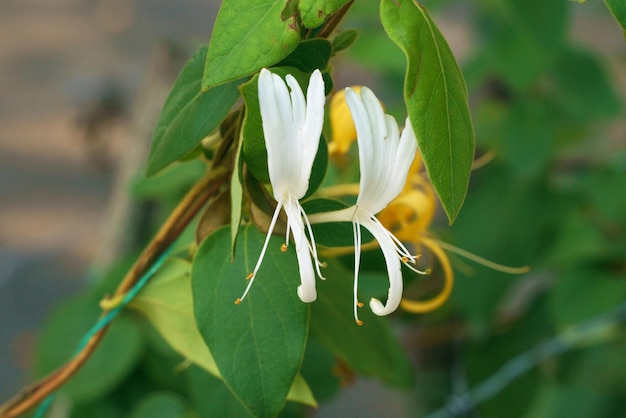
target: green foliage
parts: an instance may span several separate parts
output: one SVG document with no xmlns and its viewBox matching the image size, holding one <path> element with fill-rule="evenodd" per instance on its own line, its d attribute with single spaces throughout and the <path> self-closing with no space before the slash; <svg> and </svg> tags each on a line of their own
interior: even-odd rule
<svg viewBox="0 0 626 418">
<path fill-rule="evenodd" d="M 333 38 L 332 43 L 332 50 L 333 54 L 340 52 L 349 48 L 355 43 L 361 31 L 354 29 L 348 29 L 341 32 Z"/>
<path fill-rule="evenodd" d="M 362 327 L 356 327 L 352 309 L 352 287 L 353 275 L 335 263 L 330 263 L 323 273 L 330 279 L 318 285 L 318 299 L 311 307 L 311 338 L 321 343 L 353 369 L 362 374 L 380 379 L 392 385 L 408 388 L 413 382 L 412 368 L 407 359 L 406 355 L 396 340 L 392 337 L 388 322 L 374 314 L 367 308 L 360 309 L 360 317 L 364 323 Z M 367 351 L 362 349 L 368 347 Z"/>
<path fill-rule="evenodd" d="M 183 418 L 186 410 L 185 402 L 178 395 L 164 392 L 165 393 L 156 393 L 149 395 L 140 401 L 130 414 L 129 418 Z"/>
<path fill-rule="evenodd" d="M 384 0 L 381 4 L 381 20 L 388 35 L 405 52 L 407 63 L 404 96 L 410 120 L 418 139 L 419 147 L 431 181 L 439 197 L 451 223 L 455 220 L 465 199 L 474 152 L 474 133 L 467 101 L 467 90 L 463 76 L 445 39 L 423 6 L 418 6 L 411 0 L 402 0 L 397 3 L 391 0 Z"/>
<path fill-rule="evenodd" d="M 282 0 L 269 1 L 265 0 L 224 0 L 221 7 L 216 21 L 206 57 L 206 63 L 202 80 L 202 90 L 206 92 L 210 88 L 235 79 L 250 75 L 264 67 L 269 67 L 284 58 L 297 47 L 300 39 L 300 32 L 295 11 L 290 9 L 290 2 Z"/>
<path fill-rule="evenodd" d="M 144 314 L 169 345 L 182 356 L 215 376 L 219 376 L 218 368 L 208 348 L 204 342 L 197 328 L 193 313 L 193 302 L 191 288 L 191 263 L 181 259 L 172 259 L 167 262 L 141 293 L 131 302 L 130 307 Z"/>
<path fill-rule="evenodd" d="M 91 401 L 110 392 L 131 374 L 141 357 L 143 349 L 143 344 L 135 324 L 129 318 L 121 317 L 112 326 L 98 350 L 90 360 L 61 391 L 78 401 Z M 97 294 L 81 296 L 62 306 L 49 318 L 39 341 L 37 357 L 38 374 L 43 375 L 51 372 L 72 357 L 83 336 L 91 327 L 98 317 Z"/>
<path fill-rule="evenodd" d="M 174 84 L 165 103 L 155 130 L 147 166 L 147 176 L 153 175 L 173 162 L 182 158 L 199 144 L 201 140 L 215 130 L 239 97 L 236 87 L 242 82 L 236 81 L 217 87 L 201 91 L 200 87 L 203 69 L 203 58 L 206 54 L 207 48 L 201 47 L 183 69 Z"/>
<path fill-rule="evenodd" d="M 624 415 L 624 342 L 626 223 L 626 160 L 619 128 L 613 138 L 605 124 L 623 117 L 623 101 L 605 57 L 569 38 L 571 7 L 587 7 L 560 0 L 483 0 L 462 6 L 472 20 L 470 56 L 461 71 L 441 31 L 424 7 L 412 0 L 383 0 L 381 4 L 340 0 L 260 1 L 224 0 L 208 48 L 203 46 L 182 70 L 167 99 L 155 131 L 147 171 L 153 177 L 136 182 L 135 197 L 171 209 L 186 190 L 215 163 L 230 171 L 230 185 L 219 192 L 230 193 L 230 222 L 198 243 L 192 222 L 173 247 L 173 255 L 128 306 L 133 310 L 116 319 L 92 359 L 61 391 L 72 400 L 70 417 L 306 417 L 318 403 L 333 402 L 355 378 L 367 377 L 397 388 L 411 388 L 420 414 L 453 397 L 443 416 L 453 410 L 486 417 L 611 417 Z M 364 79 L 376 78 L 389 113 L 408 114 L 429 176 L 453 227 L 442 231 L 418 230 L 408 248 L 424 254 L 418 265 L 436 269 L 443 263 L 420 242 L 425 235 L 506 265 L 531 265 L 531 273 L 515 277 L 465 261 L 451 250 L 448 255 L 457 275 L 452 299 L 433 315 L 377 317 L 366 305 L 358 310 L 363 326 L 356 326 L 354 316 L 353 225 L 348 222 L 311 225 L 327 281 L 317 280 L 317 300 L 307 305 L 298 299 L 299 269 L 293 243 L 283 252 L 285 217 L 280 217 L 253 285 L 241 304 L 233 303 L 243 295 L 266 238 L 264 232 L 274 209 L 258 95 L 257 74 L 264 66 L 283 77 L 291 73 L 305 91 L 312 71 L 322 70 L 327 94 L 333 90 L 333 71 L 350 60 L 361 64 Z M 36 353 L 38 374 L 50 372 L 71 357 L 80 340 L 101 314 L 97 302 L 120 281 L 127 265 L 50 316 Z M 326 122 L 302 206 L 308 215 L 344 209 L 357 198 L 337 193 L 359 179 L 357 153 L 328 156 L 333 133 Z M 383 256 L 368 232 L 362 229 L 362 242 L 373 250 L 362 252 L 357 299 L 386 298 L 389 284 Z M 440 287 L 438 274 L 421 281 L 406 269 L 405 281 L 417 295 L 432 295 Z M 473 172 L 470 193 L 466 196 L 474 153 L 474 124 L 480 155 L 493 152 L 493 161 Z M 624 26 L 623 2 L 605 1 L 616 18 Z M 219 128 L 218 147 L 206 150 L 199 143 Z M 454 383 L 461 381 L 476 389 L 456 398 Z M 144 235 L 134 237 L 144 245 L 159 225 L 148 223 Z M 348 23 L 363 30 L 338 28 L 340 8 Z M 218 216 L 212 199 L 202 217 Z M 553 347 L 551 357 L 536 348 Z M 471 97 L 474 123 L 467 105 Z"/>
<path fill-rule="evenodd" d="M 225 383 L 238 399 L 257 417 L 272 417 L 277 415 L 284 406 L 289 390 L 299 370 L 304 353 L 309 319 L 309 307 L 301 302 L 296 294 L 299 274 L 294 252 L 280 252 L 281 240 L 276 238 L 270 240 L 263 264 L 247 297 L 238 305 L 233 303 L 243 292 L 247 283 L 245 278 L 253 269 L 264 242 L 264 235 L 253 227 L 247 226 L 240 231 L 234 261 L 230 260 L 230 234 L 228 229 L 219 230 L 204 241 L 198 250 L 193 267 L 192 283 L 195 314 L 200 332 L 211 350 Z"/>
<path fill-rule="evenodd" d="M 330 15 L 334 13 L 346 4 L 350 0 L 299 0 L 299 7 L 303 23 L 306 28 L 315 28 L 321 25 L 326 19 Z"/>
</svg>

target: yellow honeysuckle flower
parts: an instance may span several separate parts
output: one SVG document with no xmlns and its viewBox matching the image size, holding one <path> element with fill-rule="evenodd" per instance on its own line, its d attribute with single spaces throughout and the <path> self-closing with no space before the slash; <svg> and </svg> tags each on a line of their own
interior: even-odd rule
<svg viewBox="0 0 626 418">
<path fill-rule="evenodd" d="M 447 255 L 436 240 L 428 237 L 427 230 L 434 218 L 436 207 L 436 195 L 431 185 L 421 172 L 422 162 L 418 154 L 411 166 L 405 185 L 401 193 L 379 213 L 378 218 L 382 224 L 392 232 L 401 241 L 417 247 L 424 246 L 438 259 L 444 275 L 444 284 L 440 293 L 431 299 L 422 301 L 411 300 L 403 297 L 400 304 L 401 308 L 408 312 L 415 313 L 425 313 L 436 309 L 445 303 L 449 296 L 453 287 L 454 275 Z"/>
<path fill-rule="evenodd" d="M 329 155 L 333 158 L 337 159 L 344 155 L 349 151 L 350 147 L 357 137 L 356 128 L 352 116 L 345 99 L 345 93 L 346 89 L 342 89 L 333 95 L 330 101 L 329 114 L 332 138 L 328 145 L 329 151 Z M 351 89 L 358 93 L 361 91 L 361 86 L 352 86 Z"/>
</svg>

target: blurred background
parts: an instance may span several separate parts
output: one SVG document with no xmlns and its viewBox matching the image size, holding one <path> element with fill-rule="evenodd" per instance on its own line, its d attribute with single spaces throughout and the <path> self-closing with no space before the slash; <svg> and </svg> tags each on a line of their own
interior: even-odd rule
<svg viewBox="0 0 626 418">
<path fill-rule="evenodd" d="M 209 39 L 219 5 L 217 1 L 69 0 L 10 0 L 0 2 L 0 168 L 0 399 L 6 399 L 27 381 L 24 372 L 31 367 L 32 343 L 42 320 L 56 302 L 77 291 L 102 261 L 110 260 L 109 251 L 102 242 L 105 237 L 105 214 L 113 193 L 115 177 L 128 144 L 138 142 L 145 149 L 149 144 L 149 136 L 135 137 L 133 117 L 142 114 L 134 109 L 143 82 L 159 62 L 171 62 L 172 70 L 158 78 L 166 90 L 180 67 L 191 56 L 183 51 Z M 172 56 L 173 45 L 181 49 L 180 57 Z M 166 49 L 168 60 L 159 59 Z M 139 170 L 143 159 L 134 165 Z"/>
<path fill-rule="evenodd" d="M 417 389 L 410 392 L 387 389 L 364 379 L 345 389 L 341 397 L 321 406 L 319 416 L 336 416 L 345 409 L 360 417 L 424 416 L 447 403 L 462 416 L 509 417 L 609 417 L 626 415 L 623 399 L 626 394 L 626 335 L 622 312 L 605 318 L 605 327 L 583 343 L 568 348 L 563 355 L 546 360 L 475 407 L 459 396 L 494 375 L 506 362 L 588 319 L 621 306 L 626 299 L 626 126 L 623 107 L 626 94 L 626 52 L 624 34 L 601 2 L 486 0 L 473 2 L 425 1 L 466 74 L 477 137 L 477 155 L 495 152 L 493 161 L 473 173 L 466 204 L 453 228 L 440 217 L 433 231 L 445 241 L 498 263 L 532 266 L 531 273 L 513 277 L 452 256 L 457 278 L 453 296 L 443 309 L 425 316 L 397 315 L 394 323 L 417 369 Z M 153 188 L 134 189 L 135 198 L 128 200 L 131 181 L 144 162 L 154 121 L 176 72 L 199 44 L 208 41 L 219 5 L 218 1 L 112 0 L 5 0 L 0 3 L 0 299 L 0 400 L 5 400 L 33 378 L 37 333 L 53 307 L 102 274 L 114 261 L 136 249 L 171 202 L 159 203 Z M 390 44 L 379 26 L 375 2 L 357 2 L 341 27 L 363 30 L 353 49 L 333 60 L 336 87 L 367 83 L 385 102 L 390 112 L 405 118 L 400 95 L 405 66 L 403 55 Z M 192 171 L 178 175 L 175 185 L 183 184 Z"/>
</svg>

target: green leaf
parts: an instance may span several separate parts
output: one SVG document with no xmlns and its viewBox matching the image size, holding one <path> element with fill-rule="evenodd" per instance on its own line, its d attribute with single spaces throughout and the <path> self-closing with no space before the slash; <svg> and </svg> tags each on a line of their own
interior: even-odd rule
<svg viewBox="0 0 626 418">
<path fill-rule="evenodd" d="M 264 183 L 270 183 L 267 161 L 267 155 L 258 98 L 258 76 L 256 76 L 247 83 L 241 86 L 241 92 L 246 108 L 246 112 L 242 129 L 244 159 L 250 172 L 260 181 Z M 323 181 L 328 165 L 328 147 L 325 141 L 321 136 L 317 153 L 313 164 L 307 192 L 305 197 L 309 196 L 317 190 Z M 293 67 L 275 67 L 271 71 L 283 77 L 290 73 L 297 80 L 305 93 L 308 85 L 309 75 Z"/>
<path fill-rule="evenodd" d="M 360 33 L 360 31 L 356 29 L 348 29 L 341 32 L 333 38 L 332 43 L 332 53 L 335 54 L 342 51 L 347 49 L 353 45 L 356 41 Z"/>
<path fill-rule="evenodd" d="M 182 418 L 187 409 L 186 403 L 180 395 L 169 392 L 156 392 L 145 397 L 139 401 L 139 402 L 129 415 L 129 418 Z"/>
<path fill-rule="evenodd" d="M 191 263 L 183 259 L 173 258 L 167 261 L 144 288 L 137 297 L 133 299 L 129 306 L 145 315 L 159 333 L 171 347 L 185 358 L 220 379 L 221 376 L 214 359 L 198 330 L 193 311 L 193 302 L 191 282 Z M 287 399 L 315 407 L 316 402 L 307 384 L 299 374 L 290 389 Z"/>
<path fill-rule="evenodd" d="M 212 355 L 203 340 L 197 328 L 193 312 L 193 302 L 191 288 L 191 263 L 181 259 L 170 259 L 163 265 L 159 271 L 133 300 L 128 306 L 143 313 L 172 348 L 181 355 L 215 376 L 219 376 L 219 372 Z"/>
<path fill-rule="evenodd" d="M 331 223 L 325 223 L 313 224 L 312 228 L 316 244 L 328 247 L 350 247 L 354 245 L 354 236 L 353 227 L 351 222 L 333 222 Z M 308 215 L 318 213 L 329 212 L 343 209 L 349 206 L 342 202 L 331 199 L 318 198 L 306 201 L 302 204 L 303 208 Z M 362 243 L 366 243 L 373 240 L 371 233 L 362 227 Z"/>
<path fill-rule="evenodd" d="M 315 69 L 326 70 L 332 51 L 332 47 L 330 42 L 325 39 L 316 38 L 316 39 L 307 40 L 300 43 L 294 51 L 288 56 L 277 64 L 278 67 L 294 67 L 305 73 L 312 73 Z"/>
<path fill-rule="evenodd" d="M 230 194 L 231 198 L 231 259 L 233 259 L 235 254 L 235 245 L 238 234 L 242 216 L 243 196 L 243 184 L 242 180 L 243 160 L 243 135 L 240 134 L 237 140 L 237 147 L 235 157 L 235 166 L 232 173 Z"/>
<path fill-rule="evenodd" d="M 192 272 L 192 284 L 195 316 L 201 334 L 210 348 L 225 383 L 237 398 L 257 417 L 275 417 L 281 410 L 302 363 L 307 335 L 309 316 L 309 306 L 301 302 L 296 291 L 299 281 L 299 272 L 293 245 L 286 254 L 280 251 L 283 240 L 277 237 L 271 237 L 262 265 L 246 298 L 238 305 L 232 303 L 242 295 L 247 284 L 246 277 L 252 271 L 263 246 L 265 236 L 252 226 L 245 226 L 240 231 L 234 261 L 230 262 L 230 228 L 222 228 L 206 239 L 197 250 Z"/>
<path fill-rule="evenodd" d="M 347 4 L 349 0 L 300 0 L 299 6 L 303 23 L 306 28 L 315 28 L 321 25 L 329 15 L 333 14 L 346 4 Z"/>
<path fill-rule="evenodd" d="M 299 45 L 300 33 L 296 13 L 289 1 L 283 0 L 224 0 L 217 17 L 206 57 L 202 86 L 203 91 L 220 84 L 255 73 L 264 67 L 269 67 L 289 55 Z"/>
<path fill-rule="evenodd" d="M 152 143 L 147 165 L 147 175 L 152 176 L 173 162 L 182 158 L 196 146 L 203 138 L 216 129 L 239 97 L 239 93 L 236 87 L 242 82 L 239 80 L 202 92 L 201 85 L 203 66 L 203 58 L 206 54 L 206 46 L 199 49 L 191 60 L 185 65 L 174 84 L 166 100 L 153 135 Z"/>
<path fill-rule="evenodd" d="M 211 375 L 196 367 L 193 366 L 184 371 L 188 386 L 188 393 L 194 405 L 197 412 L 200 417 L 226 417 L 249 418 L 253 416 L 231 392 L 226 386 L 223 381 Z"/>
<path fill-rule="evenodd" d="M 626 36 L 626 3 L 622 0 L 605 0 L 605 3 L 617 21 L 621 26 L 624 33 L 625 38 Z"/>
<path fill-rule="evenodd" d="M 143 349 L 140 333 L 135 323 L 127 317 L 122 316 L 115 319 L 101 343 L 89 360 L 61 390 L 79 402 L 91 401 L 104 396 L 124 381 L 138 363 Z M 74 354 L 82 338 L 95 323 L 101 312 L 96 298 L 91 295 L 84 295 L 58 308 L 48 320 L 38 343 L 37 368 L 41 375 L 48 374 L 68 361 Z"/>
<path fill-rule="evenodd" d="M 405 387 L 412 385 L 413 381 L 412 368 L 403 349 L 393 335 L 386 319 L 375 315 L 366 307 L 360 309 L 359 314 L 364 324 L 360 326 L 356 325 L 353 313 L 353 274 L 329 259 L 328 266 L 323 273 L 329 280 L 318 282 L 318 299 L 311 306 L 311 317 L 310 330 L 311 338 L 316 340 L 344 361 L 350 367 L 362 374 L 378 378 L 389 384 Z"/>
<path fill-rule="evenodd" d="M 381 4 L 381 20 L 384 28 L 389 36 L 405 53 L 408 64 L 405 81 L 404 96 L 410 120 L 417 136 L 420 149 L 429 177 L 439 197 L 451 223 L 455 220 L 465 198 L 474 154 L 474 132 L 468 105 L 467 88 L 462 74 L 446 41 L 425 9 L 410 0 L 383 0 Z"/>
</svg>

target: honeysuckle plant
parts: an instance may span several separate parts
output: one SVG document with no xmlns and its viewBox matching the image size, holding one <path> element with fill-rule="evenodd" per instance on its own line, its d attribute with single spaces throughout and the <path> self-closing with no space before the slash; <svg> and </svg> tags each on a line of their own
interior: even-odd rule
<svg viewBox="0 0 626 418">
<path fill-rule="evenodd" d="M 338 58 L 358 42 L 359 32 L 342 24 L 355 2 L 347 0 L 305 0 L 295 1 L 223 0 L 209 43 L 200 47 L 173 84 L 155 128 L 144 181 L 162 185 L 179 169 L 196 181 L 110 297 L 101 292 L 103 314 L 69 363 L 0 409 L 0 416 L 17 416 L 60 387 L 87 359 L 111 326 L 110 333 L 128 345 L 116 353 L 117 364 L 137 366 L 146 346 L 170 353 L 171 368 L 183 377 L 191 392 L 174 403 L 193 416 L 224 416 L 251 417 L 302 416 L 360 375 L 394 386 L 412 387 L 416 372 L 398 339 L 395 325 L 409 314 L 423 314 L 445 306 L 453 286 L 452 253 L 504 270 L 436 238 L 431 229 L 437 217 L 455 222 L 465 199 L 474 157 L 474 132 L 465 80 L 451 50 L 426 8 L 412 0 L 381 0 L 378 17 L 388 40 L 386 47 L 403 53 L 406 61 L 402 86 L 385 90 L 385 97 L 397 97 L 393 113 L 408 115 L 401 128 L 368 86 L 358 86 L 363 80 L 336 80 L 334 70 L 344 64 Z M 103 393 L 123 384 L 130 372 L 104 362 L 97 379 L 77 375 L 67 390 L 89 400 L 91 385 L 106 383 Z M 144 315 L 157 331 L 142 342 L 135 317 L 118 317 L 125 306 Z M 425 282 L 434 283 L 436 296 L 430 299 L 403 290 Z M 623 15 L 615 2 L 606 1 L 618 17 Z M 531 31 L 527 27 L 517 35 L 525 41 Z M 510 83 L 521 90 L 522 75 Z M 90 296 L 89 309 L 99 310 Z M 359 309 L 367 299 L 370 309 Z M 520 93 L 513 89 L 508 98 Z"/>
</svg>

